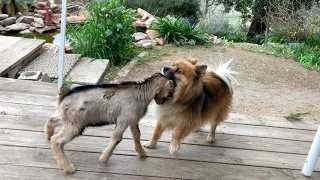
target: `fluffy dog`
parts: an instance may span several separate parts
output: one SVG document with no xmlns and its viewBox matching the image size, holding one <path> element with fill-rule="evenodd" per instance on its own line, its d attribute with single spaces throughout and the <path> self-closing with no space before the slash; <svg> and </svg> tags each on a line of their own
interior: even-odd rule
<svg viewBox="0 0 320 180">
<path fill-rule="evenodd" d="M 130 126 L 136 150 L 139 157 L 147 156 L 140 143 L 140 132 L 138 124 L 140 118 L 144 116 L 147 110 L 147 107 L 153 99 L 159 104 L 165 101 L 168 97 L 172 96 L 174 89 L 174 82 L 159 73 L 157 73 L 141 82 L 123 82 L 116 84 L 110 84 L 94 85 L 80 86 L 70 90 L 68 87 L 61 89 L 58 102 L 58 114 L 51 117 L 45 126 L 45 132 L 48 140 L 51 140 L 51 147 L 59 165 L 63 168 L 66 173 L 75 173 L 74 167 L 66 157 L 63 149 L 64 145 L 81 134 L 86 127 L 91 126 L 98 126 L 116 123 L 116 125 L 109 146 L 104 150 L 99 160 L 104 163 L 108 161 L 115 147 L 121 142 L 124 131 Z M 55 127 L 62 122 L 63 126 L 57 134 L 53 135 Z"/>
<path fill-rule="evenodd" d="M 215 133 L 217 125 L 226 119 L 232 102 L 233 92 L 233 84 L 237 80 L 232 76 L 236 73 L 229 69 L 229 67 L 231 60 L 226 63 L 221 65 L 215 70 L 213 70 L 205 65 L 201 65 L 194 59 L 190 59 L 188 60 L 178 60 L 170 67 L 164 67 L 162 70 L 164 75 L 174 81 L 176 87 L 173 98 L 167 101 L 158 107 L 158 113 L 160 117 L 159 121 L 158 121 L 151 140 L 144 145 L 146 148 L 154 148 L 156 145 L 162 133 L 167 129 L 173 129 L 172 139 L 169 151 L 171 154 L 179 150 L 181 141 L 193 131 L 199 130 L 205 123 L 211 123 L 211 129 L 209 134 L 205 139 L 211 144 L 215 139 Z"/>
</svg>

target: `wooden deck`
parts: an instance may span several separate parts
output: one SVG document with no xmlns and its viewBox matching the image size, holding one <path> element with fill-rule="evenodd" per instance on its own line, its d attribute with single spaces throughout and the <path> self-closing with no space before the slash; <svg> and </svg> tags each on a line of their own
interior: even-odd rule
<svg viewBox="0 0 320 180">
<path fill-rule="evenodd" d="M 175 155 L 169 155 L 168 150 L 170 139 L 170 132 L 165 132 L 156 150 L 147 150 L 149 156 L 145 159 L 136 158 L 130 131 L 126 132 L 123 140 L 115 150 L 107 165 L 102 165 L 98 160 L 101 153 L 108 143 L 114 126 L 107 126 L 100 128 L 88 128 L 83 135 L 66 145 L 66 152 L 76 169 L 76 173 L 72 175 L 66 175 L 59 169 L 51 151 L 49 143 L 45 139 L 43 128 L 46 120 L 55 110 L 54 105 L 56 90 L 56 84 L 52 84 L 27 81 L 20 81 L 12 79 L 0 78 L 0 179 L 106 179 L 217 179 L 260 180 L 265 179 L 276 180 L 299 179 L 320 179 L 320 161 L 317 166 L 311 178 L 306 178 L 300 173 L 318 126 L 312 122 L 298 121 L 292 122 L 281 118 L 263 117 L 254 117 L 237 114 L 232 114 L 230 118 L 217 129 L 218 133 L 214 144 L 210 145 L 205 140 L 206 132 L 194 133 L 185 139 L 179 152 Z M 141 122 L 142 141 L 149 140 L 154 129 L 155 117 L 149 112 Z"/>
<path fill-rule="evenodd" d="M 27 63 L 38 55 L 40 54 L 40 50 L 45 42 L 45 40 L 29 39 L 22 38 L 20 37 L 16 37 L 0 36 L 0 77 L 5 75 L 9 72 L 9 77 L 11 76 L 15 76 L 16 72 Z"/>
</svg>

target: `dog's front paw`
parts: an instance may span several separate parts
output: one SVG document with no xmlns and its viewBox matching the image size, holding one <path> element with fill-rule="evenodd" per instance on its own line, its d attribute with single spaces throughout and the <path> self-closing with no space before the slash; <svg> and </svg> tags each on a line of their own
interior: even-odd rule
<svg viewBox="0 0 320 180">
<path fill-rule="evenodd" d="M 178 145 L 174 145 L 170 144 L 169 150 L 170 154 L 172 154 L 176 152 L 180 149 L 180 146 Z"/>
<path fill-rule="evenodd" d="M 215 141 L 215 137 L 213 137 L 209 135 L 206 137 L 207 142 L 209 143 L 213 143 Z"/>
<path fill-rule="evenodd" d="M 142 151 L 138 152 L 138 157 L 140 158 L 144 158 L 148 155 L 147 154 L 142 148 Z"/>
<path fill-rule="evenodd" d="M 108 162 L 109 158 L 110 157 L 106 157 L 102 155 L 101 155 L 99 159 L 100 162 L 104 164 L 106 164 Z"/>
<path fill-rule="evenodd" d="M 153 149 L 157 146 L 156 145 L 155 143 L 151 143 L 151 141 L 148 141 L 144 143 L 143 146 L 149 149 Z"/>
</svg>

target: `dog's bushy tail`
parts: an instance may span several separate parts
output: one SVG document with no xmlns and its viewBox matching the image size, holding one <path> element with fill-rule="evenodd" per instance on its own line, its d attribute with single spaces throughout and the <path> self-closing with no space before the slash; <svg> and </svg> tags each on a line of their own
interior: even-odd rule
<svg viewBox="0 0 320 180">
<path fill-rule="evenodd" d="M 220 63 L 220 64 L 216 69 L 208 68 L 208 71 L 214 73 L 225 82 L 230 90 L 231 93 L 233 93 L 233 86 L 238 83 L 236 79 L 233 77 L 238 73 L 230 69 L 230 64 L 232 63 L 232 59 L 231 59 L 225 63 Z"/>
</svg>

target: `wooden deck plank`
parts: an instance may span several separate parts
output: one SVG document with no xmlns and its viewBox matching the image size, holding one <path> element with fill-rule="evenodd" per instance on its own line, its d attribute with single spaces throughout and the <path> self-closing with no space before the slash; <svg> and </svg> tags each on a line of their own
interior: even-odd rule
<svg viewBox="0 0 320 180">
<path fill-rule="evenodd" d="M 309 150 L 311 142 L 307 142 L 286 140 L 254 137 L 242 136 L 223 134 L 216 134 L 216 142 L 212 144 L 207 143 L 205 139 L 206 134 L 199 132 L 198 133 L 194 133 L 187 137 L 183 142 L 183 144 L 199 145 L 204 146 L 226 147 L 240 149 L 255 150 L 264 151 L 279 152 L 301 154 L 307 154 Z M 0 115 L 0 129 L 13 129 L 26 131 L 30 131 L 41 132 L 45 123 L 46 118 L 25 117 L 20 116 Z M 109 127 L 89 128 L 84 133 L 85 136 L 106 137 L 108 138 L 111 137 L 113 126 Z M 141 141 L 149 141 L 153 132 L 154 128 L 152 127 L 142 125 L 140 127 L 141 133 Z M 171 137 L 170 132 L 165 132 L 159 141 L 164 142 L 171 142 Z M 128 129 L 124 134 L 124 138 L 128 139 L 132 139 L 131 133 Z"/>
<path fill-rule="evenodd" d="M 31 55 L 40 49 L 45 42 L 45 40 L 29 39 L 23 39 L 10 48 L 5 49 L 1 52 L 0 61 L 0 76 L 4 75 L 20 63 L 22 62 Z"/>
<path fill-rule="evenodd" d="M 113 155 L 106 166 L 98 162 L 98 159 L 101 153 L 68 151 L 66 153 L 70 160 L 75 166 L 77 171 L 85 171 L 102 172 L 132 175 L 152 176 L 159 177 L 176 178 L 199 179 L 244 179 L 248 180 L 253 179 L 270 179 L 274 180 L 297 179 L 310 179 L 304 177 L 295 170 L 257 167 L 221 164 L 213 163 L 188 161 L 175 159 L 153 158 L 140 159 L 135 156 Z M 56 162 L 52 156 L 51 150 L 47 149 L 40 149 L 20 147 L 4 146 L 0 146 L 0 157 L 2 160 L 0 164 L 47 168 L 57 168 Z M 319 173 L 316 171 L 311 179 L 315 179 L 319 178 Z M 299 177 L 295 177 L 296 174 Z"/>
<path fill-rule="evenodd" d="M 81 180 L 87 180 L 92 179 L 96 180 L 100 179 L 105 180 L 120 180 L 118 179 L 125 180 L 161 180 L 170 179 L 168 178 L 162 178 L 142 176 L 123 175 L 119 174 L 103 173 L 98 172 L 80 171 L 72 175 L 63 175 L 59 169 L 31 167 L 25 166 L 0 165 L 0 175 L 2 180 L 44 180 L 42 179 L 51 180 L 76 180 L 74 179 Z"/>
<path fill-rule="evenodd" d="M 0 102 L 5 102 L 19 104 L 35 105 L 40 106 L 56 106 L 55 101 L 58 99 L 54 96 L 40 95 L 30 94 L 26 95 L 25 93 L 9 92 L 6 91 L 2 92 L 1 93 L 0 98 Z"/>
<path fill-rule="evenodd" d="M 0 54 L 2 54 L 4 50 L 5 50 L 11 47 L 12 48 L 13 48 L 12 46 L 14 45 L 23 39 L 24 38 L 18 37 L 14 37 L 0 36 Z M 1 65 L 1 60 L 0 63 Z"/>
<path fill-rule="evenodd" d="M 47 118 L 54 114 L 56 110 L 57 109 L 53 106 L 40 106 L 25 104 L 18 104 L 14 103 L 0 102 L 0 112 L 2 112 L 2 114 L 11 115 L 27 116 L 38 117 Z"/>
<path fill-rule="evenodd" d="M 149 157 L 186 160 L 193 161 L 210 162 L 228 164 L 235 164 L 248 166 L 271 167 L 301 170 L 301 164 L 305 162 L 306 155 L 291 154 L 275 152 L 265 152 L 250 150 L 236 149 L 228 148 L 199 146 L 184 144 L 181 147 L 179 153 L 173 156 L 168 153 L 169 143 L 160 142 L 158 145 L 156 150 L 147 150 Z M 38 132 L 31 132 L 15 130 L 0 130 L 0 144 L 3 145 L 17 146 L 47 149 L 51 149 L 49 142 L 45 140 L 44 133 Z M 65 148 L 66 150 L 101 153 L 107 145 L 111 138 L 82 136 L 69 143 Z M 124 139 L 117 147 L 113 154 L 136 156 L 136 152 L 134 151 L 133 142 L 132 140 Z M 315 168 L 316 171 L 320 171 L 320 162 L 318 162 L 318 167 Z"/>
<path fill-rule="evenodd" d="M 24 80 L 19 80 L 8 78 L 1 78 L 0 76 L 0 96 L 1 94 L 1 93 L 6 91 L 9 92 L 15 92 L 24 93 L 27 97 L 27 94 L 44 95 L 52 96 L 56 96 L 57 94 L 57 84 L 41 82 L 28 81 Z"/>
</svg>

